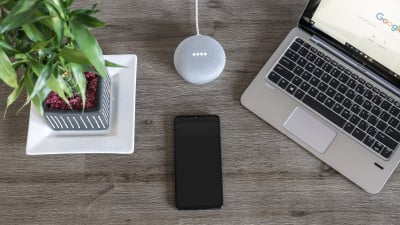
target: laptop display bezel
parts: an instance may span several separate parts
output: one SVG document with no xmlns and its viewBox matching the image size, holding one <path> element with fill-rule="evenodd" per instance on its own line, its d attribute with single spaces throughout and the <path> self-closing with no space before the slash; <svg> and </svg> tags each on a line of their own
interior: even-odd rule
<svg viewBox="0 0 400 225">
<path fill-rule="evenodd" d="M 298 26 L 304 30 L 312 34 L 317 36 L 326 42 L 334 46 L 342 52 L 356 61 L 363 66 L 376 74 L 381 76 L 383 78 L 397 87 L 400 88 L 400 79 L 396 78 L 396 73 L 375 60 L 372 62 L 367 60 L 363 56 L 339 42 L 332 37 L 320 30 L 315 27 L 313 22 L 311 19 L 318 8 L 319 4 L 320 4 L 321 0 L 309 0 L 309 1 L 299 21 Z"/>
</svg>

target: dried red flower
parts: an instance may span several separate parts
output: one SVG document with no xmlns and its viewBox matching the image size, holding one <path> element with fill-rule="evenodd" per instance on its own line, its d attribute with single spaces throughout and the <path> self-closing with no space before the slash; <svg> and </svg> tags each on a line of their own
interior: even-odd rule
<svg viewBox="0 0 400 225">
<path fill-rule="evenodd" d="M 83 109 L 82 98 L 76 94 L 71 98 L 67 98 L 70 104 L 70 106 L 60 97 L 54 92 L 51 92 L 47 97 L 45 102 L 47 107 L 51 109 L 57 109 L 68 110 L 72 109 L 75 110 L 79 110 Z M 86 87 L 86 98 L 85 109 L 88 109 L 93 108 L 97 106 L 97 93 L 99 78 L 95 73 L 91 72 L 85 72 L 85 77 L 87 82 Z"/>
</svg>

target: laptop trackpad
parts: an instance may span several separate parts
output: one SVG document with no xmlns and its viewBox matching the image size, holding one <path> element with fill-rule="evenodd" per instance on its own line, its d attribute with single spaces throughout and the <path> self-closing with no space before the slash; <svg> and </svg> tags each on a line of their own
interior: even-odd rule
<svg viewBox="0 0 400 225">
<path fill-rule="evenodd" d="M 318 120 L 313 116 L 309 113 L 298 107 L 297 107 L 291 114 L 287 119 L 284 124 L 284 128 L 320 153 L 325 153 L 328 147 L 336 136 L 336 132 Z"/>
</svg>

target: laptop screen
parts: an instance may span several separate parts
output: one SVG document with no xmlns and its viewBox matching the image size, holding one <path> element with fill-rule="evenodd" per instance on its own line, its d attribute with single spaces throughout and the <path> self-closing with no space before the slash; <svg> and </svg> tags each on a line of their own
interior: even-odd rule
<svg viewBox="0 0 400 225">
<path fill-rule="evenodd" d="M 380 74 L 384 74 L 386 78 L 395 83 L 399 84 L 400 80 L 400 15 L 398 12 L 400 9 L 400 0 L 395 0 L 311 0 L 300 22 L 303 26 L 305 23 L 307 27 L 314 32 L 320 34 L 327 39 L 337 45 L 343 50 L 354 57 L 358 62 Z"/>
</svg>

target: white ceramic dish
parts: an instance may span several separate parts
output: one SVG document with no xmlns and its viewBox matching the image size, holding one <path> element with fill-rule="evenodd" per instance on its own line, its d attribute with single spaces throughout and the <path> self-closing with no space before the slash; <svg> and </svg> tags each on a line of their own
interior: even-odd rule
<svg viewBox="0 0 400 225">
<path fill-rule="evenodd" d="M 62 154 L 106 153 L 125 154 L 133 153 L 134 149 L 135 111 L 136 79 L 136 71 L 137 59 L 136 55 L 105 55 L 105 59 L 126 67 L 112 68 L 107 68 L 112 81 L 111 98 L 111 114 L 110 129 L 103 131 L 55 131 L 50 128 L 35 107 L 31 106 L 27 141 L 26 152 L 29 155 Z"/>
</svg>

